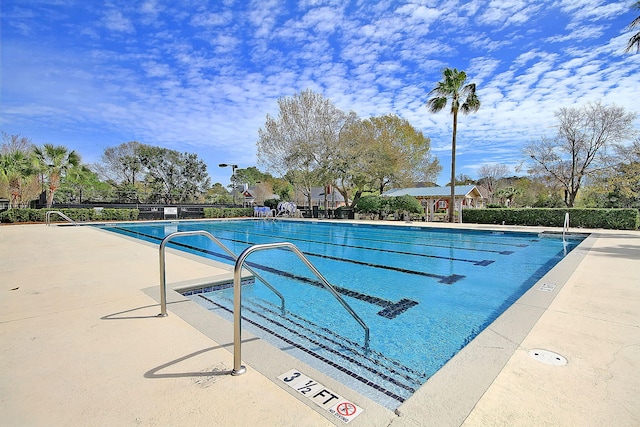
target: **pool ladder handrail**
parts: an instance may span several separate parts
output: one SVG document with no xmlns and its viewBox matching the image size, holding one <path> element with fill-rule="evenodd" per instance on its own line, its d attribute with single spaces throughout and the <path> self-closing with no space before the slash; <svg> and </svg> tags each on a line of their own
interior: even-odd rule
<svg viewBox="0 0 640 427">
<path fill-rule="evenodd" d="M 195 230 L 191 231 L 174 232 L 166 236 L 161 242 L 159 250 L 160 274 L 160 287 L 161 313 L 156 316 L 159 317 L 167 317 L 166 286 L 165 248 L 169 241 L 177 237 L 181 237 L 199 235 L 207 237 L 215 243 L 235 260 L 239 258 L 219 240 L 209 232 L 202 230 Z M 261 281 L 273 292 L 280 298 L 281 304 L 281 310 L 284 317 L 286 312 L 285 307 L 285 300 L 282 294 L 277 290 L 267 281 L 250 267 L 247 266 L 244 268 Z"/>
<path fill-rule="evenodd" d="M 52 214 L 56 214 L 63 218 L 63 219 L 76 226 L 79 224 L 73 220 L 62 212 L 56 210 L 46 211 L 45 219 L 46 225 L 49 226 L 51 222 L 50 218 Z"/>
<path fill-rule="evenodd" d="M 566 243 L 566 235 L 568 231 L 570 220 L 569 216 L 569 212 L 566 212 L 565 215 L 563 227 L 562 237 L 563 243 Z"/>
<path fill-rule="evenodd" d="M 246 369 L 241 363 L 241 272 L 246 259 L 251 253 L 262 250 L 277 249 L 284 248 L 289 249 L 297 255 L 300 260 L 304 262 L 307 266 L 330 292 L 356 321 L 362 326 L 365 332 L 365 350 L 369 350 L 369 343 L 370 333 L 369 328 L 327 280 L 307 258 L 294 244 L 287 242 L 256 244 L 245 249 L 239 256 L 236 261 L 234 268 L 234 366 L 231 373 L 236 376 L 245 373 Z"/>
</svg>

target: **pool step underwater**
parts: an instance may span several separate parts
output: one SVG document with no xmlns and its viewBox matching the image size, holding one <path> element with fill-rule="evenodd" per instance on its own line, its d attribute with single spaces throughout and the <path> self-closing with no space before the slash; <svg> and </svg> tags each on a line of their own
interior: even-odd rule
<svg viewBox="0 0 640 427">
<path fill-rule="evenodd" d="M 243 327 L 281 349 L 301 359 L 313 359 L 310 365 L 390 409 L 395 409 L 418 389 L 427 379 L 427 374 L 414 370 L 380 353 L 365 348 L 363 337 L 359 343 L 356 338 L 341 336 L 333 331 L 326 329 L 290 312 L 283 316 L 279 308 L 263 301 L 245 299 L 243 303 L 242 311 L 243 317 Z M 211 307 L 221 308 L 229 314 L 233 312 L 233 302 L 226 298 L 211 298 L 211 294 L 203 295 L 192 297 L 206 300 Z"/>
</svg>

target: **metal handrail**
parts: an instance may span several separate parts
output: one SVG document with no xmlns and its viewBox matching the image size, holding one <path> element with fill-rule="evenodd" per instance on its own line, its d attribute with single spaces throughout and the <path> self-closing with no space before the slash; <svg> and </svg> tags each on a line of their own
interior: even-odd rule
<svg viewBox="0 0 640 427">
<path fill-rule="evenodd" d="M 158 317 L 167 317 L 166 298 L 165 248 L 169 241 L 176 237 L 199 235 L 207 237 L 215 243 L 236 261 L 239 258 L 219 240 L 210 233 L 203 230 L 196 230 L 192 231 L 175 232 L 168 235 L 161 242 L 159 250 L 160 272 L 160 288 L 161 312 Z M 283 295 L 261 276 L 249 267 L 245 267 L 251 274 L 260 280 L 273 292 L 281 299 L 281 310 L 283 315 L 286 313 L 285 308 L 285 301 Z"/>
<path fill-rule="evenodd" d="M 65 220 L 71 223 L 76 226 L 79 224 L 73 220 L 66 215 L 61 212 L 56 210 L 57 211 L 47 211 L 45 217 L 46 225 L 50 225 L 50 220 L 51 214 L 56 214 L 63 218 Z"/>
<path fill-rule="evenodd" d="M 566 234 L 568 231 L 570 219 L 569 218 L 569 212 L 566 212 L 565 215 L 562 235 L 563 243 L 566 243 L 566 239 L 565 238 Z"/>
<path fill-rule="evenodd" d="M 330 291 L 333 295 L 351 315 L 365 330 L 365 349 L 369 350 L 369 328 L 344 300 L 327 280 L 294 244 L 286 242 L 277 243 L 257 244 L 244 250 L 237 259 L 234 269 L 234 367 L 232 371 L 232 375 L 240 375 L 246 372 L 246 368 L 241 365 L 241 275 L 242 267 L 247 257 L 253 252 L 263 250 L 281 248 L 287 248 L 294 252 L 321 281 L 326 289 Z"/>
</svg>

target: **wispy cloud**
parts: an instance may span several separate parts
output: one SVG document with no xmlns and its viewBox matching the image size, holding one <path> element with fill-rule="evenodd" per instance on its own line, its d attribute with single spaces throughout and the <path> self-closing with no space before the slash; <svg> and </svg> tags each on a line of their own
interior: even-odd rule
<svg viewBox="0 0 640 427">
<path fill-rule="evenodd" d="M 116 32 L 130 33 L 135 33 L 135 29 L 133 24 L 131 20 L 123 15 L 119 10 L 114 9 L 110 9 L 104 12 L 103 24 L 108 30 Z"/>
<path fill-rule="evenodd" d="M 450 148 L 451 116 L 446 111 L 431 115 L 424 106 L 429 92 L 440 79 L 442 67 L 463 68 L 477 87 L 483 105 L 477 114 L 461 117 L 459 127 L 459 166 L 464 173 L 472 173 L 479 164 L 500 162 L 515 167 L 523 145 L 553 131 L 554 110 L 596 99 L 638 110 L 640 56 L 624 54 L 629 4 L 596 0 L 409 1 L 376 1 L 304 0 L 291 5 L 277 0 L 223 1 L 206 6 L 183 0 L 110 1 L 100 5 L 89 2 L 30 2 L 4 0 L 2 14 L 2 100 L 0 123 L 3 131 L 31 136 L 36 142 L 75 142 L 74 148 L 90 160 L 98 158 L 104 148 L 132 139 L 186 151 L 194 151 L 209 163 L 214 180 L 226 181 L 229 177 L 215 168 L 216 163 L 234 162 L 246 166 L 255 164 L 255 141 L 267 114 L 277 114 L 277 99 L 307 88 L 322 93 L 345 111 L 353 110 L 363 117 L 392 113 L 405 117 L 432 139 L 433 149 L 446 167 Z"/>
</svg>

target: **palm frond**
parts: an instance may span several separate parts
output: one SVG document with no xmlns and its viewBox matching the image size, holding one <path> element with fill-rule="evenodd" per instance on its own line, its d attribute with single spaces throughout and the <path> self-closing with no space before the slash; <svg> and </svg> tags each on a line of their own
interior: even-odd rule
<svg viewBox="0 0 640 427">
<path fill-rule="evenodd" d="M 448 98 L 445 96 L 442 96 L 438 97 L 432 98 L 427 101 L 427 107 L 431 113 L 436 113 L 440 111 L 446 106 Z"/>
<path fill-rule="evenodd" d="M 624 51 L 626 53 L 631 51 L 635 45 L 636 53 L 640 52 L 640 32 L 635 33 L 629 40 L 627 46 Z M 632 29 L 640 26 L 640 16 L 638 16 L 629 24 L 628 29 Z M 640 10 L 640 0 L 636 0 L 636 1 L 632 7 Z"/>
<path fill-rule="evenodd" d="M 635 46 L 636 53 L 640 52 L 640 32 L 639 32 L 635 34 L 629 39 L 627 46 L 624 51 L 626 53 L 631 51 Z"/>
</svg>

